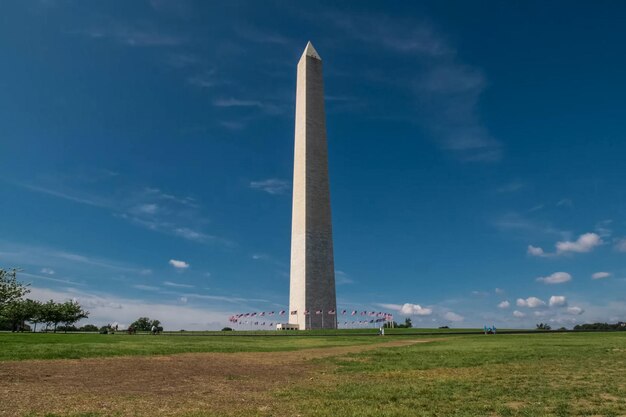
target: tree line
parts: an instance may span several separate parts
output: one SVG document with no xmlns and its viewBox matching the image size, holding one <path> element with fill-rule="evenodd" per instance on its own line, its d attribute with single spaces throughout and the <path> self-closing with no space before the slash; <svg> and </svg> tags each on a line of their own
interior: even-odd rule
<svg viewBox="0 0 626 417">
<path fill-rule="evenodd" d="M 42 324 L 47 329 L 51 328 L 56 332 L 60 325 L 66 330 L 80 320 L 88 317 L 89 313 L 75 299 L 60 303 L 53 300 L 45 302 L 24 298 L 30 292 L 29 285 L 17 281 L 17 269 L 7 270 L 0 268 L 0 330 L 22 331 L 31 329 L 29 323 L 33 325 L 33 331 L 36 331 L 37 325 Z"/>
<path fill-rule="evenodd" d="M 619 322 L 617 323 L 601 323 L 583 324 L 574 326 L 574 330 L 607 330 L 626 331 L 626 322 Z"/>
</svg>

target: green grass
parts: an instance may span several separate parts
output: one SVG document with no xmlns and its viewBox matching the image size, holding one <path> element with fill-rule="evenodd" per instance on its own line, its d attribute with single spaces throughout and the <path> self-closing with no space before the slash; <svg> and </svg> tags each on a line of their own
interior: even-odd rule
<svg viewBox="0 0 626 417">
<path fill-rule="evenodd" d="M 292 411 L 309 410 L 302 415 L 319 417 L 339 415 L 346 416 L 559 416 L 581 415 L 616 416 L 626 414 L 626 332 L 614 333 L 582 333 L 451 337 L 426 344 L 417 344 L 407 347 L 377 350 L 324 360 L 336 366 L 334 375 L 324 384 L 315 384 L 278 392 L 281 404 L 296 404 Z"/>
<path fill-rule="evenodd" d="M 28 333 L 22 334 L 0 333 L 0 361 L 38 359 L 72 359 L 92 357 L 139 355 L 159 355 L 194 352 L 257 352 L 282 351 L 331 346 L 342 346 L 380 342 L 379 338 L 372 337 L 328 336 L 311 337 L 301 336 L 279 337 L 241 337 L 235 336 L 211 337 L 203 336 L 135 335 L 65 334 L 54 334 Z"/>
<path fill-rule="evenodd" d="M 299 415 L 304 417 L 445 416 L 466 417 L 507 416 L 625 416 L 626 409 L 626 332 L 606 333 L 541 333 L 522 335 L 462 335 L 428 336 L 430 343 L 419 343 L 404 347 L 386 348 L 318 360 L 320 373 L 311 379 L 307 378 L 288 387 L 267 393 L 268 410 L 234 408 L 224 415 L 240 416 Z M 0 334 L 0 360 L 147 354 L 208 351 L 215 352 L 259 351 L 280 351 L 312 347 L 345 345 L 381 342 L 381 338 L 348 336 L 290 337 L 202 337 L 91 335 L 20 335 Z M 208 412 L 181 414 L 190 417 L 205 417 L 215 415 Z M 74 414 L 81 417 L 111 414 Z"/>
</svg>

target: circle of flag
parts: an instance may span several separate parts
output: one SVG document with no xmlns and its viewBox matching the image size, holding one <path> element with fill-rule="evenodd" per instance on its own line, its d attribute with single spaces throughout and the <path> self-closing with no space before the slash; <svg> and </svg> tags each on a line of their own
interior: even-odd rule
<svg viewBox="0 0 626 417">
<path fill-rule="evenodd" d="M 280 310 L 281 311 L 258 312 L 241 313 L 233 315 L 229 317 L 229 322 L 237 325 L 260 326 L 273 326 L 282 322 L 282 318 L 298 314 L 297 310 L 292 311 Z M 325 313 L 331 316 L 343 316 L 343 326 L 366 325 L 393 321 L 393 316 L 391 313 L 361 310 L 350 310 L 345 309 L 341 310 L 329 310 Z M 315 310 L 313 311 L 305 310 L 303 315 L 321 315 L 324 310 Z M 342 321 L 337 317 L 337 325 L 342 324 Z"/>
</svg>

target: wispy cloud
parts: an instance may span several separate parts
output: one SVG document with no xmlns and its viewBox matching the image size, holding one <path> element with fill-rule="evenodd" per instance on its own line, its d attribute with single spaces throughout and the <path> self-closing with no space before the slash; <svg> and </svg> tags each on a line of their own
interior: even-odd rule
<svg viewBox="0 0 626 417">
<path fill-rule="evenodd" d="M 163 285 L 171 287 L 182 288 L 194 288 L 195 286 L 190 284 L 186 284 L 173 282 L 169 281 L 165 281 L 164 280 Z"/>
<path fill-rule="evenodd" d="M 213 87 L 219 83 L 215 76 L 215 70 L 209 70 L 193 75 L 192 75 L 187 78 L 187 82 L 192 85 L 201 88 L 209 88 Z"/>
<path fill-rule="evenodd" d="M 567 238 L 572 234 L 568 231 L 562 230 L 556 228 L 548 222 L 534 220 L 517 212 L 510 212 L 498 217 L 493 221 L 493 225 L 499 230 L 508 234 L 514 233 L 524 238 L 551 237 Z"/>
<path fill-rule="evenodd" d="M 597 272 L 592 274 L 591 278 L 594 280 L 604 279 L 610 277 L 611 275 L 611 273 L 607 272 Z"/>
<path fill-rule="evenodd" d="M 74 269 L 82 267 L 84 269 L 97 269 L 122 273 L 139 274 L 146 269 L 128 263 L 97 256 L 81 254 L 61 249 L 48 247 L 39 245 L 25 244 L 4 241 L 0 240 L 0 255 L 4 262 L 10 262 L 14 265 L 23 267 L 27 266 L 31 267 L 36 266 L 34 270 L 51 276 L 51 272 L 58 276 L 54 268 L 63 269 L 69 264 L 74 266 Z"/>
<path fill-rule="evenodd" d="M 354 280 L 346 273 L 345 272 L 340 270 L 336 270 L 335 273 L 335 281 L 336 285 L 344 285 L 353 284 Z"/>
<path fill-rule="evenodd" d="M 72 34 L 83 35 L 95 40 L 110 40 L 129 47 L 170 47 L 182 45 L 187 41 L 183 36 L 167 33 L 153 23 L 148 21 L 144 21 L 136 23 L 130 23 L 117 20 L 110 20 L 108 21 L 90 25 L 86 29 L 69 32 Z"/>
<path fill-rule="evenodd" d="M 242 99 L 230 97 L 218 98 L 212 101 L 215 107 L 226 108 L 255 108 L 260 110 L 267 114 L 276 115 L 284 113 L 284 109 L 280 106 L 266 101 L 262 101 L 251 99 Z"/>
<path fill-rule="evenodd" d="M 512 181 L 512 182 L 502 185 L 495 190 L 499 193 L 512 193 L 520 190 L 527 186 L 526 185 L 526 184 L 520 181 Z"/>
<path fill-rule="evenodd" d="M 248 25 L 240 25 L 235 28 L 235 32 L 243 39 L 251 42 L 278 45 L 290 45 L 296 43 L 293 39 L 275 32 L 267 31 Z"/>
<path fill-rule="evenodd" d="M 624 239 L 619 239 L 615 244 L 614 248 L 619 252 L 626 252 L 626 238 L 622 238 Z"/>
<path fill-rule="evenodd" d="M 161 289 L 158 287 L 149 285 L 139 284 L 135 284 L 131 286 L 133 287 L 133 288 L 145 291 L 158 291 Z"/>
<path fill-rule="evenodd" d="M 263 191 L 270 194 L 275 195 L 284 194 L 288 192 L 291 188 L 291 184 L 289 181 L 273 178 L 270 179 L 254 181 L 250 182 L 250 188 Z"/>
<path fill-rule="evenodd" d="M 445 37 L 426 21 L 420 21 L 396 19 L 392 20 L 380 15 L 359 15 L 330 12 L 327 16 L 336 27 L 358 41 L 374 44 L 405 59 L 413 60 L 415 69 L 413 79 L 398 79 L 398 85 L 405 89 L 409 86 L 413 88 L 414 97 L 418 105 L 418 118 L 423 126 L 440 144 L 446 150 L 467 161 L 496 161 L 502 158 L 501 143 L 492 136 L 480 118 L 478 107 L 480 97 L 487 85 L 486 77 L 480 69 L 462 61 Z"/>
<path fill-rule="evenodd" d="M 200 205 L 194 198 L 187 196 L 178 196 L 155 187 L 129 188 L 121 190 L 112 186 L 104 181 L 100 183 L 102 191 L 100 195 L 96 195 L 91 191 L 85 191 L 81 184 L 71 184 L 69 179 L 63 183 L 58 180 L 44 184 L 10 181 L 11 184 L 39 193 L 98 208 L 110 210 L 113 216 L 127 221 L 133 224 L 147 229 L 201 243 L 214 243 L 232 246 L 232 241 L 208 234 L 200 229 L 208 222 L 203 215 Z"/>
</svg>

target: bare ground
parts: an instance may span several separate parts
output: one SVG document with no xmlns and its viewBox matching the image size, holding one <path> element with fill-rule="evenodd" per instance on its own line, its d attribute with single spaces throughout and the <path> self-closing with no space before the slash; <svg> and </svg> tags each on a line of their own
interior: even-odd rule
<svg viewBox="0 0 626 417">
<path fill-rule="evenodd" d="M 310 362 L 315 359 L 386 347 L 401 346 L 428 340 L 400 340 L 370 345 L 322 348 L 285 352 L 233 353 L 195 353 L 164 356 L 141 356 L 68 360 L 24 361 L 0 363 L 0 416 L 42 415 L 48 413 L 69 414 L 95 412 L 107 415 L 136 416 L 170 416 L 197 412 L 209 415 L 237 415 L 238 411 L 264 415 L 275 415 L 273 390 L 306 383 L 310 383 L 330 369 Z"/>
</svg>

